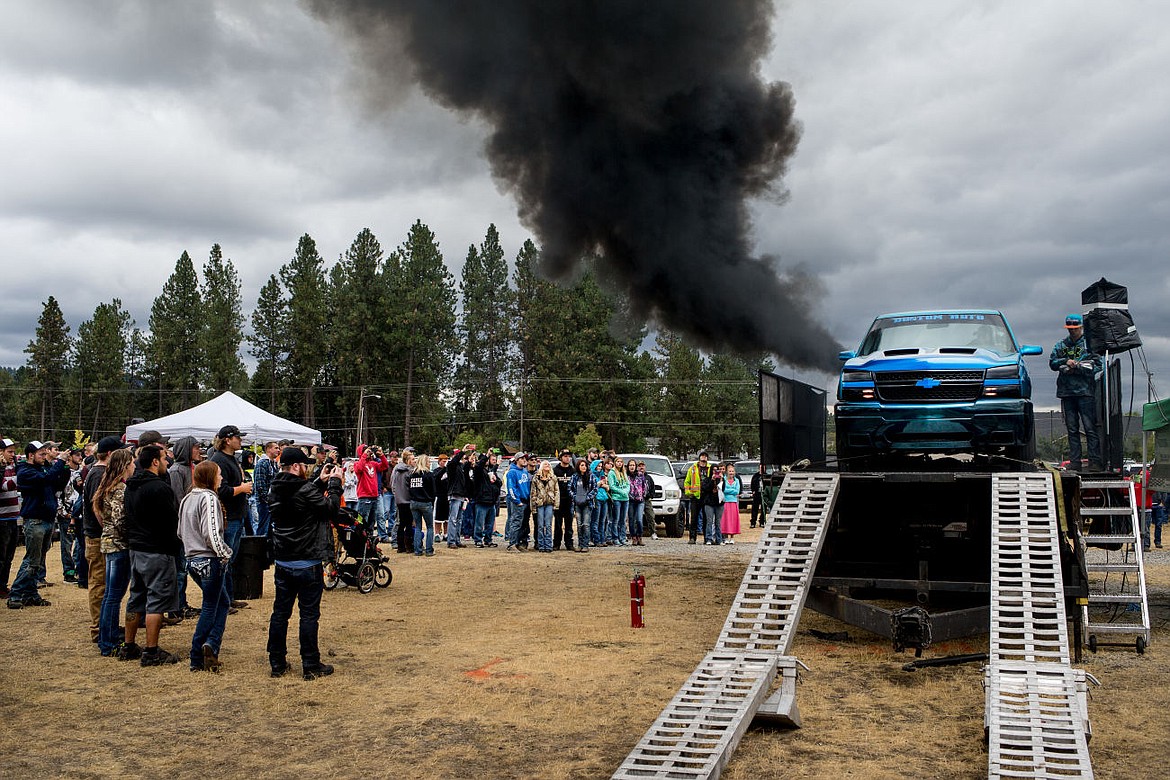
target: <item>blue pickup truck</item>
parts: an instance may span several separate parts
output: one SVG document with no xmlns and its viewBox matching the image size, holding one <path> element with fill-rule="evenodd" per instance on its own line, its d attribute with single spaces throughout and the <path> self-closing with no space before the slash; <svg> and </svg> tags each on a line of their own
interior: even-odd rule
<svg viewBox="0 0 1170 780">
<path fill-rule="evenodd" d="M 993 453 L 1031 462 L 1035 452 L 1031 383 L 1023 357 L 1044 354 L 1040 346 L 1019 345 L 1001 312 L 992 310 L 897 312 L 876 317 L 857 350 L 839 354 L 843 362 L 835 409 L 837 455 L 841 469 L 849 470 L 866 465 L 876 457 L 898 452 L 929 453 Z"/>
</svg>

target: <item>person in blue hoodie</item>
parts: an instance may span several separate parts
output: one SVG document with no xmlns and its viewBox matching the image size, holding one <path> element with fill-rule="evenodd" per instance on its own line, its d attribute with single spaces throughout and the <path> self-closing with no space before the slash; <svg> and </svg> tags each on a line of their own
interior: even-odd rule
<svg viewBox="0 0 1170 780">
<path fill-rule="evenodd" d="M 44 551 L 51 542 L 51 536 L 58 509 L 57 495 L 67 484 L 70 474 L 68 462 L 60 458 L 55 444 L 32 441 L 26 445 L 26 461 L 16 465 L 16 484 L 21 496 L 20 514 L 23 519 L 26 552 L 10 592 L 7 605 L 11 609 L 36 606 L 50 606 L 51 602 L 40 597 L 37 583 L 44 579 Z"/>
<path fill-rule="evenodd" d="M 517 453 L 513 458 L 505 481 L 507 497 L 508 513 L 505 532 L 508 552 L 516 552 L 521 550 L 517 543 L 521 523 L 530 498 L 531 478 L 527 468 L 527 456 L 523 453 Z"/>
</svg>

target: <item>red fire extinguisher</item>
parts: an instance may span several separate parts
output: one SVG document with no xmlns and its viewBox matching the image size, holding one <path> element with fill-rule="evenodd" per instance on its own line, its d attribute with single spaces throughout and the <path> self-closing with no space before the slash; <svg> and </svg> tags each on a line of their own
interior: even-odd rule
<svg viewBox="0 0 1170 780">
<path fill-rule="evenodd" d="M 638 628 L 644 627 L 644 612 L 643 614 L 645 595 L 645 577 L 636 571 L 630 582 L 631 614 L 631 628 Z"/>
</svg>

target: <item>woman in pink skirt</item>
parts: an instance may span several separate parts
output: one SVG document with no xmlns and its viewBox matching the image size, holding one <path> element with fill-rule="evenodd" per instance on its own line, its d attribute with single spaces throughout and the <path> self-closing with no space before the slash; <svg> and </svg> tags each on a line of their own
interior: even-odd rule
<svg viewBox="0 0 1170 780">
<path fill-rule="evenodd" d="M 740 533 L 740 526 L 738 498 L 743 483 L 736 475 L 734 465 L 728 465 L 722 486 L 723 500 L 723 509 L 720 527 L 724 544 L 734 544 L 734 537 Z"/>
</svg>

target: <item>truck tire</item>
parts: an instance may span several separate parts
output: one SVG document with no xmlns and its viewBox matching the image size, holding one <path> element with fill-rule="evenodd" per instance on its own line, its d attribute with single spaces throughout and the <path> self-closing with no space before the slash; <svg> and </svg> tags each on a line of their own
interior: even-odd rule
<svg viewBox="0 0 1170 780">
<path fill-rule="evenodd" d="M 679 526 L 679 514 L 677 513 L 662 516 L 664 524 L 666 536 L 669 538 L 677 538 L 682 536 L 682 530 Z"/>
<path fill-rule="evenodd" d="M 1022 463 L 1013 464 L 1022 469 L 1026 469 L 1036 457 L 1036 447 L 1035 440 L 1031 439 L 1026 444 L 1008 447 L 1005 450 L 1005 455 L 1017 461 L 1022 461 Z"/>
</svg>

